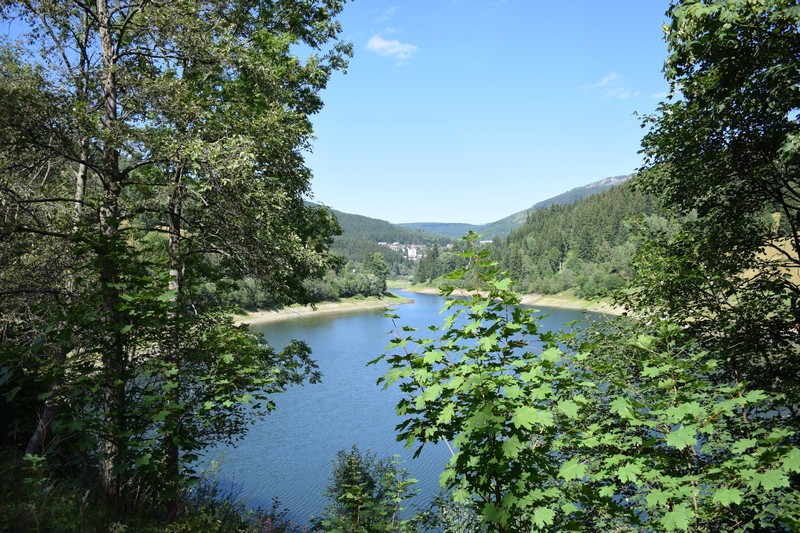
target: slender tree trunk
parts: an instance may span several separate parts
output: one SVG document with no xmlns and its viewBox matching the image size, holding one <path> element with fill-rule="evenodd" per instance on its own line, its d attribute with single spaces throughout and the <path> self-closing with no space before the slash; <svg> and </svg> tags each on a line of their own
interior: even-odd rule
<svg viewBox="0 0 800 533">
<path fill-rule="evenodd" d="M 101 481 L 106 495 L 115 507 L 119 505 L 123 482 L 122 473 L 126 458 L 125 421 L 126 404 L 125 391 L 127 376 L 126 348 L 121 329 L 123 320 L 120 309 L 122 303 L 121 292 L 118 285 L 122 268 L 124 243 L 120 234 L 120 211 L 119 204 L 122 182 L 119 151 L 115 145 L 114 134 L 119 124 L 118 113 L 116 69 L 116 51 L 111 31 L 113 23 L 105 0 L 96 1 L 102 63 L 101 85 L 104 99 L 105 129 L 108 136 L 102 149 L 103 157 L 102 179 L 104 191 L 99 213 L 100 241 L 97 246 L 97 257 L 101 290 L 101 321 L 105 340 L 102 357 L 103 379 L 103 395 L 105 403 L 105 426 L 102 440 Z"/>
<path fill-rule="evenodd" d="M 50 388 L 50 397 L 45 402 L 42 412 L 37 421 L 36 427 L 26 446 L 26 453 L 39 455 L 44 453 L 48 443 L 50 425 L 57 415 L 60 408 L 59 401 L 59 391 L 63 383 L 59 378 Z M 88 52 L 89 28 L 90 22 L 88 13 L 84 10 L 81 15 L 81 32 L 76 43 L 79 53 L 79 58 L 76 69 L 73 73 L 76 85 L 76 99 L 83 102 L 88 102 Z M 83 137 L 80 142 L 79 162 L 75 172 L 75 186 L 73 212 L 73 232 L 77 232 L 83 215 L 83 209 L 88 176 L 89 140 Z M 63 368 L 67 355 L 73 347 L 67 347 L 56 355 L 58 365 Z M 74 274 L 68 274 L 65 283 L 67 293 L 72 295 L 75 285 Z"/>
<path fill-rule="evenodd" d="M 168 252 L 169 260 L 169 291 L 176 291 L 172 301 L 176 307 L 168 315 L 169 338 L 166 357 L 175 365 L 180 365 L 181 335 L 179 322 L 181 295 L 183 287 L 183 263 L 181 251 L 181 224 L 183 197 L 183 165 L 178 165 L 174 172 L 168 210 L 169 230 Z M 165 434 L 165 474 L 167 481 L 168 492 L 166 502 L 166 510 L 169 517 L 175 518 L 179 512 L 177 496 L 179 487 L 178 483 L 180 472 L 178 437 L 181 429 L 178 412 L 172 412 L 164 422 L 173 429 Z M 171 392 L 169 401 L 175 404 L 180 402 L 180 382 Z"/>
<path fill-rule="evenodd" d="M 35 429 L 26 446 L 25 453 L 27 454 L 40 455 L 44 454 L 46 448 L 49 435 L 48 431 L 52 422 L 57 414 L 58 410 L 58 403 L 54 400 L 47 400 L 40 415 Z"/>
</svg>

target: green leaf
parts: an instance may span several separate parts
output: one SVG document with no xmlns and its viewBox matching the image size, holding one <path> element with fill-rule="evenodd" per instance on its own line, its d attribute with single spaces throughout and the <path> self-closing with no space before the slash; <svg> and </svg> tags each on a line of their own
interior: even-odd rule
<svg viewBox="0 0 800 533">
<path fill-rule="evenodd" d="M 612 413 L 618 414 L 621 418 L 628 419 L 632 417 L 631 406 L 628 400 L 621 396 L 617 396 L 609 405 Z"/>
<path fill-rule="evenodd" d="M 170 290 L 163 293 L 157 297 L 157 300 L 161 302 L 166 302 L 171 301 L 175 299 L 178 292 L 177 290 Z"/>
<path fill-rule="evenodd" d="M 566 481 L 584 478 L 586 473 L 586 465 L 580 462 L 578 458 L 574 458 L 561 465 L 558 476 Z"/>
<path fill-rule="evenodd" d="M 455 412 L 455 408 L 453 404 L 448 403 L 448 404 L 444 406 L 441 412 L 437 418 L 437 423 L 443 424 L 447 424 L 451 421 L 453 417 Z"/>
<path fill-rule="evenodd" d="M 569 502 L 562 505 L 561 508 L 562 513 L 567 516 L 576 513 L 580 511 L 580 508 L 578 507 L 574 504 L 570 502 Z"/>
<path fill-rule="evenodd" d="M 649 350 L 653 345 L 657 338 L 649 335 L 641 335 L 635 340 L 630 343 L 634 347 L 640 348 L 644 350 Z"/>
<path fill-rule="evenodd" d="M 555 516 L 555 511 L 549 508 L 545 507 L 537 507 L 533 512 L 533 520 L 537 527 L 542 529 L 550 525 L 554 522 Z"/>
<path fill-rule="evenodd" d="M 642 376 L 645 377 L 654 377 L 658 376 L 661 372 L 660 368 L 656 367 L 654 367 L 644 366 L 642 370 Z"/>
<path fill-rule="evenodd" d="M 508 512 L 502 506 L 498 507 L 494 502 L 483 503 L 482 513 L 486 520 L 494 524 L 501 524 L 506 522 L 508 517 Z"/>
<path fill-rule="evenodd" d="M 760 486 L 763 490 L 767 491 L 790 486 L 788 475 L 776 470 L 768 470 L 762 473 L 754 473 L 751 478 L 748 484 L 754 491 Z"/>
<path fill-rule="evenodd" d="M 170 410 L 162 410 L 156 414 L 152 417 L 152 421 L 155 422 L 161 422 L 165 420 L 170 414 Z"/>
<path fill-rule="evenodd" d="M 44 391 L 46 392 L 42 392 L 37 395 L 37 399 L 41 401 L 44 401 L 48 399 L 53 395 L 53 391 Z"/>
<path fill-rule="evenodd" d="M 676 430 L 667 433 L 665 441 L 668 445 L 681 450 L 689 446 L 693 446 L 697 444 L 696 436 L 696 428 L 692 425 L 683 425 Z"/>
<path fill-rule="evenodd" d="M 735 454 L 741 454 L 745 452 L 749 449 L 757 445 L 757 441 L 754 439 L 740 439 L 731 446 L 731 452 Z"/>
<path fill-rule="evenodd" d="M 599 496 L 605 498 L 613 498 L 616 493 L 616 485 L 608 485 L 602 487 L 598 492 Z"/>
<path fill-rule="evenodd" d="M 423 358 L 423 363 L 430 365 L 437 363 L 443 360 L 445 356 L 444 352 L 437 350 L 428 350 Z"/>
<path fill-rule="evenodd" d="M 139 457 L 135 460 L 135 465 L 140 467 L 149 464 L 152 457 L 152 454 L 148 453 L 145 453 L 145 454 Z"/>
<path fill-rule="evenodd" d="M 641 468 L 634 463 L 630 463 L 620 467 L 617 472 L 617 476 L 620 481 L 625 482 L 637 482 L 639 477 L 641 474 Z"/>
<path fill-rule="evenodd" d="M 496 333 L 495 333 L 487 337 L 481 337 L 478 342 L 479 345 L 482 350 L 488 352 L 497 346 L 497 339 L 498 337 Z"/>
<path fill-rule="evenodd" d="M 541 360 L 548 362 L 555 363 L 561 360 L 563 353 L 559 349 L 555 347 L 551 347 L 544 351 L 540 356 Z"/>
<path fill-rule="evenodd" d="M 727 507 L 733 504 L 740 504 L 742 501 L 742 496 L 743 494 L 741 490 L 734 488 L 722 488 L 715 491 L 711 501 Z"/>
<path fill-rule="evenodd" d="M 786 471 L 793 472 L 800 472 L 800 449 L 796 448 L 792 448 L 784 457 L 782 461 L 783 467 Z"/>
<path fill-rule="evenodd" d="M 512 279 L 508 278 L 504 278 L 504 279 L 494 282 L 494 287 L 502 291 L 508 291 L 513 283 Z"/>
<path fill-rule="evenodd" d="M 461 376 L 455 376 L 453 379 L 448 382 L 445 386 L 450 389 L 456 390 L 457 389 L 463 385 L 465 381 L 463 377 Z"/>
<path fill-rule="evenodd" d="M 22 388 L 22 386 L 17 386 L 3 394 L 5 401 L 11 403 L 14 399 L 16 395 Z"/>
<path fill-rule="evenodd" d="M 443 389 L 443 386 L 437 383 L 430 386 L 422 393 L 422 398 L 425 403 L 438 399 Z"/>
<path fill-rule="evenodd" d="M 514 399 L 518 398 L 523 395 L 523 390 L 519 386 L 513 385 L 503 387 L 504 395 L 507 399 Z"/>
<path fill-rule="evenodd" d="M 531 429 L 535 425 L 540 425 L 546 427 L 554 426 L 553 414 L 548 411 L 537 409 L 527 406 L 520 406 L 514 412 L 514 425 L 519 428 Z"/>
<path fill-rule="evenodd" d="M 696 402 L 687 402 L 676 406 L 670 407 L 667 411 L 668 419 L 676 423 L 683 421 L 687 416 L 695 419 L 703 415 L 703 411 L 700 405 Z"/>
<path fill-rule="evenodd" d="M 748 404 L 755 405 L 760 404 L 768 398 L 764 392 L 760 390 L 754 390 L 747 393 L 745 397 Z"/>
<path fill-rule="evenodd" d="M 384 382 L 384 389 L 389 387 L 407 374 L 407 370 L 404 368 L 393 368 L 382 378 L 381 378 Z"/>
<path fill-rule="evenodd" d="M 679 504 L 674 507 L 673 510 L 665 514 L 661 521 L 662 524 L 667 531 L 671 531 L 680 530 L 684 531 L 689 529 L 689 525 L 695 516 L 694 512 L 685 504 Z"/>
<path fill-rule="evenodd" d="M 511 460 L 516 459 L 519 455 L 521 451 L 525 446 L 520 441 L 518 437 L 515 435 L 510 438 L 504 441 L 502 445 L 503 454 L 507 459 Z"/>
<path fill-rule="evenodd" d="M 557 403 L 558 408 L 563 414 L 569 418 L 577 418 L 579 408 L 578 404 L 571 400 L 562 400 Z"/>
<path fill-rule="evenodd" d="M 669 500 L 669 494 L 660 489 L 657 488 L 650 491 L 645 498 L 648 506 L 652 508 L 659 508 L 665 506 Z"/>
</svg>

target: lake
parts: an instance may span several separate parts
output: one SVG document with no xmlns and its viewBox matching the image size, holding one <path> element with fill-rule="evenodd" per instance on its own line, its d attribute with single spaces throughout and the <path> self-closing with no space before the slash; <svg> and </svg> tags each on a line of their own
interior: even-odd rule
<svg viewBox="0 0 800 533">
<path fill-rule="evenodd" d="M 329 481 L 332 460 L 340 449 L 349 449 L 354 443 L 362 452 L 370 450 L 378 459 L 398 454 L 410 476 L 419 480 L 420 494 L 411 502 L 424 508 L 438 491 L 438 477 L 450 456 L 446 445 L 426 446 L 418 458 L 412 459 L 413 452 L 396 441 L 394 427 L 400 421 L 393 409 L 401 393 L 394 387 L 384 391 L 375 381 L 389 369 L 384 363 L 367 367 L 366 363 L 382 354 L 390 341 L 391 321 L 383 316 L 383 311 L 366 311 L 336 315 L 324 314 L 250 326 L 262 334 L 270 344 L 278 350 L 292 339 L 306 340 L 323 374 L 322 383 L 295 388 L 273 397 L 278 408 L 269 416 L 255 425 L 237 447 L 213 450 L 208 458 L 222 461 L 218 475 L 220 482 L 237 486 L 238 494 L 253 506 L 269 507 L 273 497 L 278 497 L 293 519 L 302 523 L 320 514 L 326 503 L 323 493 Z M 423 335 L 429 325 L 441 325 L 443 317 L 439 314 L 444 300 L 438 296 L 394 291 L 415 301 L 396 307 L 400 325 L 416 326 Z M 582 317 L 580 310 L 542 309 L 548 316 L 541 321 L 544 328 L 558 330 L 564 324 Z"/>
</svg>

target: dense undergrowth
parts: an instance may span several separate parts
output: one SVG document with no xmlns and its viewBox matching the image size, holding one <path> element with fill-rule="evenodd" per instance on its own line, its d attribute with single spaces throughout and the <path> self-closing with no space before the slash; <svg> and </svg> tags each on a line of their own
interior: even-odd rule
<svg viewBox="0 0 800 533">
<path fill-rule="evenodd" d="M 163 503 L 149 495 L 142 495 L 142 500 L 117 511 L 105 501 L 95 476 L 90 473 L 80 472 L 63 465 L 55 468 L 40 457 L 28 455 L 21 457 L 17 450 L 6 447 L 0 451 L 0 476 L 4 481 L 0 486 L 0 531 L 23 532 L 83 532 L 87 531 L 185 532 L 297 533 L 307 530 L 287 517 L 287 511 L 275 500 L 269 509 L 252 508 L 232 489 L 223 487 L 210 472 L 185 487 L 181 492 L 179 510 L 173 518 L 165 512 Z"/>
</svg>

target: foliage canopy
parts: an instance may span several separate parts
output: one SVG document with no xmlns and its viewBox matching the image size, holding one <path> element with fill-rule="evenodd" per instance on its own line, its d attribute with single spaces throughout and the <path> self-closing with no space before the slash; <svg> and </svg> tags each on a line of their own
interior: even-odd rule
<svg viewBox="0 0 800 533">
<path fill-rule="evenodd" d="M 467 251 L 470 266 L 452 275 L 473 284 L 466 299 L 445 288 L 447 314 L 442 325 L 430 327 L 431 337 L 418 337 L 413 329 L 399 326 L 383 358 L 392 366 L 380 382 L 400 387 L 398 438 L 411 446 L 446 441 L 453 456 L 440 481 L 460 501 L 473 505 L 490 531 L 654 529 L 666 531 L 700 529 L 745 530 L 762 527 L 790 530 L 800 525 L 800 502 L 791 480 L 800 470 L 800 449 L 792 445 L 794 434 L 774 412 L 781 399 L 720 374 L 718 362 L 669 320 L 649 323 L 619 321 L 597 324 L 587 331 L 560 333 L 540 331 L 534 310 L 519 307 L 520 297 L 511 290 L 511 280 L 499 276 L 486 251 Z"/>
<path fill-rule="evenodd" d="M 330 211 L 305 205 L 311 174 L 302 161 L 313 135 L 309 116 L 322 108 L 321 93 L 334 71 L 345 69 L 351 46 L 338 40 L 340 27 L 335 18 L 345 3 L 339 0 L 252 2 L 124 2 L 101 0 L 97 2 L 3 2 L 0 15 L 20 29 L 20 39 L 0 50 L 0 224 L 0 258 L 3 293 L 0 313 L 6 398 L 17 399 L 22 416 L 12 422 L 33 433 L 28 450 L 79 454 L 85 466 L 98 468 L 105 495 L 119 506 L 142 503 L 122 496 L 153 493 L 171 503 L 189 467 L 207 443 L 236 440 L 253 417 L 271 410 L 270 394 L 318 376 L 306 345 L 297 342 L 277 353 L 226 317 L 224 310 L 201 289 L 208 283 L 246 275 L 262 284 L 276 301 L 306 300 L 303 280 L 324 274 L 335 262 L 327 251 L 338 228 Z"/>
</svg>

